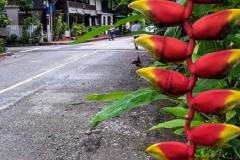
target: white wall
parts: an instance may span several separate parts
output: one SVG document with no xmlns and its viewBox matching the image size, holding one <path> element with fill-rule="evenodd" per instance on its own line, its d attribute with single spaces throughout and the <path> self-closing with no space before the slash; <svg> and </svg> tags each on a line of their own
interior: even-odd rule
<svg viewBox="0 0 240 160">
<path fill-rule="evenodd" d="M 96 10 L 98 11 L 102 11 L 102 9 L 101 0 L 96 0 Z"/>
<path fill-rule="evenodd" d="M 90 0 L 90 5 L 94 5 L 95 7 L 95 0 Z"/>
<path fill-rule="evenodd" d="M 13 25 L 18 25 L 19 24 L 18 21 L 18 12 L 19 8 L 17 7 L 8 7 L 6 8 L 5 8 L 8 18 L 12 19 L 11 20 L 10 24 Z"/>
</svg>

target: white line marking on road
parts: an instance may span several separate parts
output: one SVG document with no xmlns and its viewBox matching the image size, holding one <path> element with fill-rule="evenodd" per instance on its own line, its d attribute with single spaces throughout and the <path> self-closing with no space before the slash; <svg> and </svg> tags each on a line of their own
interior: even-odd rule
<svg viewBox="0 0 240 160">
<path fill-rule="evenodd" d="M 15 88 L 28 82 L 33 80 L 34 79 L 35 79 L 48 73 L 55 70 L 67 65 L 75 61 L 76 61 L 81 58 L 94 54 L 99 51 L 97 50 L 95 51 L 85 55 L 80 56 L 68 62 L 53 68 L 37 75 L 33 77 L 21 82 L 7 88 L 2 90 L 0 90 L 0 94 Z"/>
<path fill-rule="evenodd" d="M 41 49 L 39 48 L 35 48 L 31 49 L 22 51 L 19 52 L 23 53 L 31 51 Z"/>
</svg>

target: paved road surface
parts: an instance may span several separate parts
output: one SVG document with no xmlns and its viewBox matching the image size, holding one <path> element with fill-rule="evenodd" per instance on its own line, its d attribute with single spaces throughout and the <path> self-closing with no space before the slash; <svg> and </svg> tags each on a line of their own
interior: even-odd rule
<svg viewBox="0 0 240 160">
<path fill-rule="evenodd" d="M 9 48 L 7 52 L 14 52 L 12 56 L 0 61 L 0 100 L 0 160 L 113 160 L 121 160 L 125 159 L 138 160 L 150 159 L 143 151 L 146 146 L 160 138 L 145 131 L 157 120 L 150 116 L 153 113 L 158 113 L 157 109 L 153 107 L 148 112 L 140 109 L 132 112 L 122 117 L 107 121 L 101 124 L 95 130 L 91 130 L 90 121 L 98 111 L 109 103 L 89 102 L 84 101 L 85 96 L 92 93 L 104 93 L 122 90 L 128 91 L 135 90 L 146 86 L 146 83 L 142 83 L 135 74 L 136 67 L 131 64 L 132 61 L 137 59 L 137 54 L 146 59 L 151 59 L 141 47 L 139 51 L 134 50 L 132 41 L 132 37 L 123 37 L 110 41 L 106 40 L 75 45 L 22 47 Z"/>
</svg>

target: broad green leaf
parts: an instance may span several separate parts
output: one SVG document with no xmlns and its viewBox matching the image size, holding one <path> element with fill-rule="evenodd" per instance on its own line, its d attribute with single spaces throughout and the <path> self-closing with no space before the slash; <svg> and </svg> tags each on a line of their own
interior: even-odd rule
<svg viewBox="0 0 240 160">
<path fill-rule="evenodd" d="M 102 26 L 95 29 L 90 32 L 89 32 L 76 40 L 70 44 L 78 44 L 86 41 L 102 33 L 103 32 L 104 32 L 114 27 L 114 26 L 109 25 L 107 26 Z"/>
<path fill-rule="evenodd" d="M 177 0 L 176 2 L 184 6 L 186 5 L 186 1 L 188 0 Z"/>
<path fill-rule="evenodd" d="M 154 101 L 165 98 L 166 96 L 159 93 L 151 88 L 143 88 L 145 89 L 141 89 L 115 101 L 111 104 L 106 107 L 95 116 L 91 122 L 91 124 L 95 127 L 101 122 L 108 119 L 115 117 L 124 113 L 132 109 L 142 105 L 147 104 Z"/>
<path fill-rule="evenodd" d="M 184 128 L 180 128 L 176 129 L 173 133 L 179 135 L 183 135 L 184 131 L 185 132 Z"/>
<path fill-rule="evenodd" d="M 130 16 L 124 19 L 118 20 L 114 26 L 110 25 L 104 26 L 99 27 L 90 32 L 89 32 L 76 40 L 70 44 L 78 44 L 86 41 L 106 31 L 110 29 L 125 23 L 141 19 L 145 18 L 144 17 L 143 15 L 139 14 L 140 15 L 136 15 Z"/>
<path fill-rule="evenodd" d="M 224 148 L 229 148 L 236 147 L 240 147 L 240 140 L 236 138 L 234 139 L 233 139 L 224 145 Z"/>
<path fill-rule="evenodd" d="M 224 49 L 220 42 L 211 40 L 209 41 L 198 41 L 200 42 L 198 52 L 197 54 L 200 55 L 204 55 L 208 53 L 220 51 Z"/>
<path fill-rule="evenodd" d="M 220 80 L 214 79 L 199 79 L 196 84 L 196 86 L 212 86 L 216 85 L 219 81 Z"/>
<path fill-rule="evenodd" d="M 176 120 L 171 120 L 166 122 L 160 123 L 157 125 L 150 128 L 149 130 L 154 130 L 164 128 L 168 128 L 168 129 L 172 128 L 183 127 L 185 125 L 186 121 L 187 120 L 181 119 L 174 119 Z M 201 121 L 197 121 L 193 120 L 191 123 L 191 127 L 194 127 L 200 125 L 205 123 Z"/>
<path fill-rule="evenodd" d="M 126 5 L 130 2 L 126 0 L 120 0 L 119 5 L 118 3 L 119 7 L 121 5 Z"/>
<path fill-rule="evenodd" d="M 235 115 L 236 117 L 236 113 L 237 114 L 235 110 L 230 110 L 230 111 L 226 113 L 226 122 L 227 122 L 233 118 Z"/>
<path fill-rule="evenodd" d="M 195 17 L 201 17 L 207 15 L 211 10 L 214 6 L 215 5 L 210 5 L 198 4 L 194 4 L 193 6 L 193 10 L 192 15 Z"/>
<path fill-rule="evenodd" d="M 240 39 L 236 37 L 234 37 L 230 35 L 228 35 L 227 38 L 229 41 L 233 42 L 234 45 L 238 48 L 240 48 Z"/>
<path fill-rule="evenodd" d="M 111 92 L 113 93 L 105 94 L 92 94 L 87 96 L 85 100 L 90 101 L 88 100 L 103 101 L 109 101 L 124 97 L 125 96 L 131 93 L 132 92 Z"/>
<path fill-rule="evenodd" d="M 234 68 L 233 68 L 229 76 L 227 76 L 231 78 L 232 77 L 240 77 L 240 64 L 239 64 Z"/>
<path fill-rule="evenodd" d="M 118 20 L 115 24 L 115 26 L 120 26 L 121 24 L 125 24 L 125 23 L 134 21 L 142 19 L 144 19 L 144 16 L 141 14 L 136 15 L 130 16 L 124 19 Z"/>
<path fill-rule="evenodd" d="M 155 61 L 153 65 L 150 66 L 154 67 L 163 68 L 165 69 L 169 68 L 169 66 L 158 61 Z"/>
<path fill-rule="evenodd" d="M 180 117 L 185 118 L 186 114 L 187 115 L 189 111 L 189 109 L 181 107 L 163 107 L 165 108 L 161 108 L 164 110 L 175 115 L 176 116 Z M 194 119 L 194 120 L 203 121 L 203 120 L 200 114 L 196 113 L 195 112 Z"/>
<path fill-rule="evenodd" d="M 164 36 L 172 37 L 175 38 L 179 39 L 182 32 L 183 26 L 179 26 L 177 27 L 171 27 L 167 28 L 166 33 L 165 31 Z"/>
<path fill-rule="evenodd" d="M 193 53 L 192 56 L 192 61 L 194 62 L 200 58 L 200 57 L 202 57 L 197 54 Z"/>
</svg>

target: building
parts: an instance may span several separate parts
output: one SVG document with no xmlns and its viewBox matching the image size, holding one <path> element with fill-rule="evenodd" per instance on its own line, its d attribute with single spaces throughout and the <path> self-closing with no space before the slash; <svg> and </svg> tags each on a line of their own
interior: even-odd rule
<svg viewBox="0 0 240 160">
<path fill-rule="evenodd" d="M 97 26 L 108 25 L 113 23 L 113 16 L 111 8 L 111 0 L 33 0 L 34 4 L 33 9 L 30 10 L 26 16 L 26 11 L 21 11 L 18 5 L 16 5 L 16 0 L 8 0 L 8 6 L 5 8 L 5 12 L 10 19 L 12 20 L 10 24 L 13 25 L 21 25 L 23 19 L 27 16 L 31 16 L 33 19 L 37 18 L 42 22 L 44 31 L 52 33 L 54 26 L 54 20 L 57 15 L 63 14 L 64 20 L 67 24 L 69 30 L 73 23 L 83 23 L 87 26 L 94 26 L 99 25 Z"/>
</svg>

